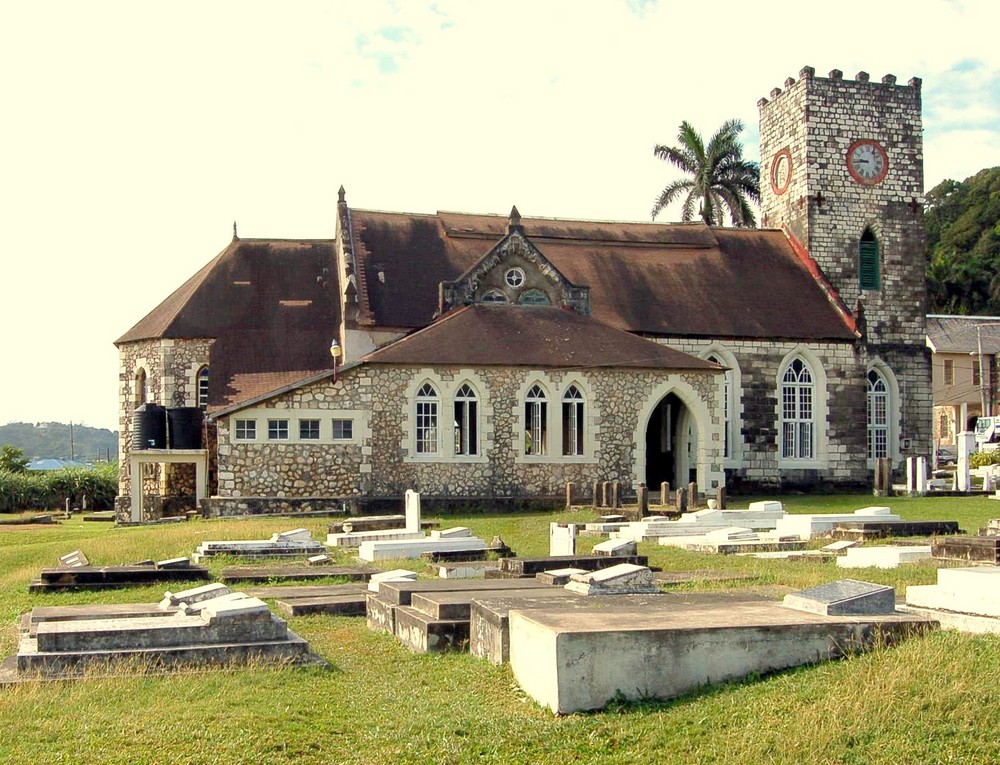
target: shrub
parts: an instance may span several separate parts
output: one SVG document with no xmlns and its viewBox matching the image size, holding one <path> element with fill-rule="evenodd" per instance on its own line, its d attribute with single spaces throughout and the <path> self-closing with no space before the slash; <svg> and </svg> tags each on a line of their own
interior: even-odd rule
<svg viewBox="0 0 1000 765">
<path fill-rule="evenodd" d="M 85 494 L 89 509 L 113 509 L 117 488 L 117 463 L 103 463 L 94 467 L 80 468 L 69 468 L 48 472 L 34 472 L 16 473 L 0 469 L 0 512 L 16 512 L 33 509 L 53 509 L 62 507 L 68 497 L 72 507 L 80 507 Z"/>
<path fill-rule="evenodd" d="M 970 455 L 969 462 L 971 468 L 979 468 L 995 464 L 1000 464 L 1000 450 L 986 452 L 981 450 Z"/>
</svg>

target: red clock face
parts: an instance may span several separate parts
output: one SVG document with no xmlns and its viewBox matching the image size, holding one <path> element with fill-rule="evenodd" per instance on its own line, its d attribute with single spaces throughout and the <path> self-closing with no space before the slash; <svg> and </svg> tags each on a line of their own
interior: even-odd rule
<svg viewBox="0 0 1000 765">
<path fill-rule="evenodd" d="M 771 188 L 775 195 L 781 195 L 788 189 L 792 176 L 792 161 L 789 149 L 785 148 L 776 153 L 772 161 L 770 177 Z"/>
<path fill-rule="evenodd" d="M 847 166 L 850 174 L 857 183 L 864 185 L 874 185 L 880 183 L 886 176 L 889 166 L 886 150 L 876 141 L 865 139 L 853 141 L 848 149 L 846 157 Z"/>
</svg>

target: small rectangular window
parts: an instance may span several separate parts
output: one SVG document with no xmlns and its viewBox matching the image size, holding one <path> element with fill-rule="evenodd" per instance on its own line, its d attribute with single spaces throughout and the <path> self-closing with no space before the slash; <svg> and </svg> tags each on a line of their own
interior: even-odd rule
<svg viewBox="0 0 1000 765">
<path fill-rule="evenodd" d="M 946 358 L 943 363 L 944 381 L 945 385 L 950 385 L 954 384 L 954 361 Z"/>
<path fill-rule="evenodd" d="M 316 440 L 320 438 L 320 420 L 316 419 L 301 419 L 299 422 L 299 438 L 302 440 Z"/>
<path fill-rule="evenodd" d="M 268 419 L 268 440 L 287 440 L 289 436 L 288 423 L 288 419 Z"/>
<path fill-rule="evenodd" d="M 252 440 L 256 439 L 256 420 L 250 419 L 237 419 L 235 422 L 235 438 L 238 440 Z"/>
<path fill-rule="evenodd" d="M 332 436 L 333 440 L 351 440 L 353 437 L 353 420 L 349 419 L 333 419 L 332 424 Z"/>
</svg>

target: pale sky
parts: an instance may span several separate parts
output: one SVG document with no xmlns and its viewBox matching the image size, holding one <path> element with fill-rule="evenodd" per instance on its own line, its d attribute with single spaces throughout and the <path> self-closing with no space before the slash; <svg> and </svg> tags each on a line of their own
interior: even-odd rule
<svg viewBox="0 0 1000 765">
<path fill-rule="evenodd" d="M 646 221 L 655 196 L 676 174 L 651 154 L 654 143 L 674 143 L 682 119 L 709 136 L 728 117 L 744 120 L 745 156 L 757 160 L 757 100 L 808 64 L 821 76 L 839 68 L 847 79 L 864 70 L 877 82 L 884 74 L 922 78 L 926 188 L 1000 164 L 1000 4 L 993 0 L 843 0 L 835 4 L 793 1 L 689 3 L 664 0 L 488 2 L 481 0 L 315 2 L 143 2 L 0 0 L 0 245 L 3 249 L 0 422 L 70 421 L 117 430 L 117 352 L 112 343 L 230 242 L 234 219 L 243 238 L 333 238 L 337 189 L 344 184 L 351 207 L 429 213 L 440 210 L 506 214 L 515 203 L 522 215 Z M 658 220 L 676 220 L 680 209 L 669 209 Z"/>
</svg>

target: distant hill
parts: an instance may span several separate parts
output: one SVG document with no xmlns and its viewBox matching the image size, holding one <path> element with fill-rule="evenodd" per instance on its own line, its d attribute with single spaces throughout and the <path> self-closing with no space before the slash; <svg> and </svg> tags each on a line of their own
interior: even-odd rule
<svg viewBox="0 0 1000 765">
<path fill-rule="evenodd" d="M 31 423 L 16 422 L 0 426 L 0 445 L 10 445 L 22 450 L 28 459 L 41 458 L 75 459 L 81 461 L 116 460 L 118 453 L 118 433 L 106 429 L 96 428 L 76 424 L 72 425 L 57 422 Z"/>
</svg>

